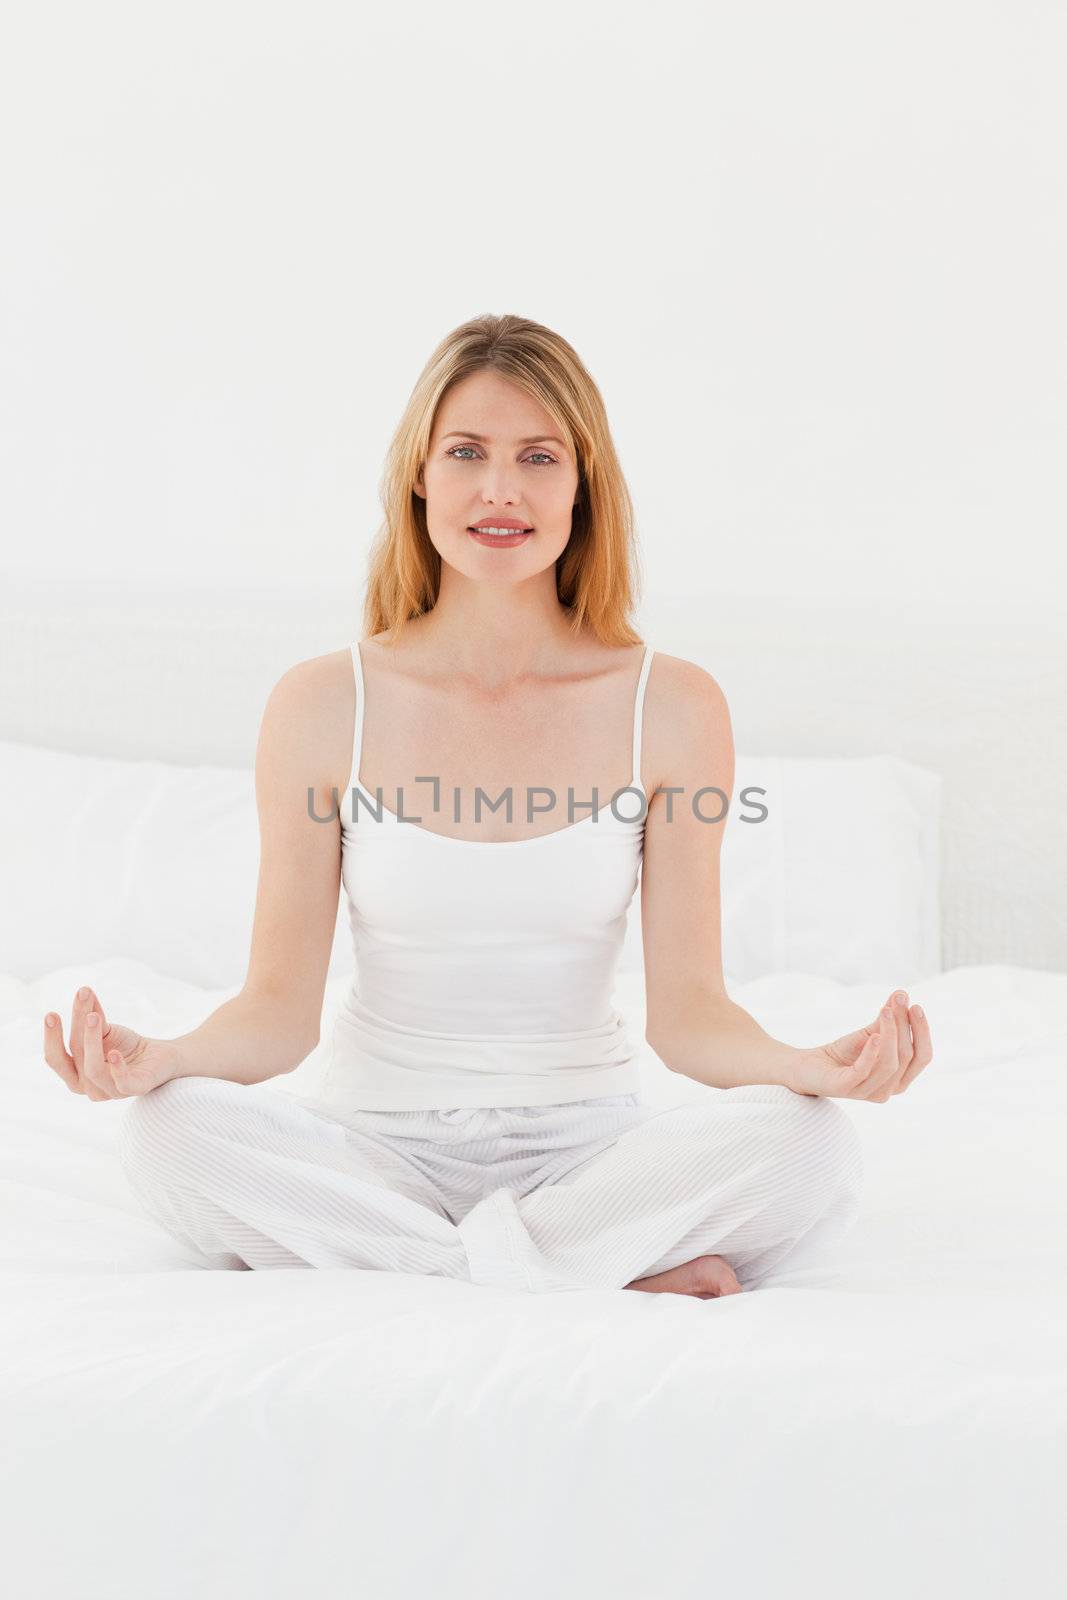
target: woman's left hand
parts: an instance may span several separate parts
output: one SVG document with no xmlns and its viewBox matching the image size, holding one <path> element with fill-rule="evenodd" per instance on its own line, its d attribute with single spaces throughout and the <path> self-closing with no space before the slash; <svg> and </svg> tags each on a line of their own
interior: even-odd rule
<svg viewBox="0 0 1067 1600">
<path fill-rule="evenodd" d="M 921 1007 L 907 1005 L 907 994 L 896 990 L 872 1025 L 845 1035 L 828 1044 L 799 1052 L 790 1066 L 786 1085 L 801 1094 L 885 1101 L 905 1090 L 933 1058 L 929 1025 Z"/>
</svg>

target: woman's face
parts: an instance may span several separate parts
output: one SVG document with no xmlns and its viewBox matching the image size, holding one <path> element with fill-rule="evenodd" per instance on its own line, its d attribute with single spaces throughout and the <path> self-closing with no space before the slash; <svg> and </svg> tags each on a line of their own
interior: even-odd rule
<svg viewBox="0 0 1067 1600">
<path fill-rule="evenodd" d="M 453 386 L 439 406 L 422 476 L 416 482 L 416 492 L 425 499 L 428 535 L 443 561 L 472 579 L 489 582 L 526 580 L 545 569 L 551 569 L 568 543 L 579 481 L 577 463 L 550 414 L 520 388 L 491 370 L 480 370 Z M 473 523 L 520 522 L 532 531 L 516 538 L 475 537 L 469 530 Z"/>
</svg>

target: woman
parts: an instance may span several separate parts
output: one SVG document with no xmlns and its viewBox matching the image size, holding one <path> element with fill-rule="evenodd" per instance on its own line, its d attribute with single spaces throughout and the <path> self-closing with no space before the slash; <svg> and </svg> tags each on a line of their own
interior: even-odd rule
<svg viewBox="0 0 1067 1600">
<path fill-rule="evenodd" d="M 932 1057 L 923 1012 L 894 994 L 872 1023 L 820 1047 L 797 1048 L 771 1038 L 724 991 L 720 942 L 719 860 L 722 831 L 707 792 L 733 793 L 733 745 L 727 704 L 714 678 L 692 663 L 648 649 L 633 628 L 633 514 L 597 387 L 568 343 L 546 328 L 517 317 L 484 316 L 454 331 L 436 349 L 414 390 L 391 449 L 384 494 L 386 518 L 373 554 L 361 642 L 286 671 L 268 698 L 255 762 L 262 858 L 248 973 L 242 991 L 182 1038 L 149 1040 L 108 1019 L 91 988 L 75 997 L 68 1054 L 56 1015 L 45 1017 L 45 1058 L 73 1090 L 96 1100 L 130 1096 L 121 1145 L 128 1179 L 154 1216 L 213 1267 L 349 1266 L 432 1274 L 536 1290 L 615 1286 L 714 1297 L 759 1285 L 787 1258 L 791 1268 L 855 1217 L 862 1168 L 857 1131 L 832 1096 L 883 1101 L 906 1088 Z M 640 869 L 648 1042 L 669 1068 L 722 1092 L 658 1113 L 642 1102 L 635 1047 L 611 1002 L 614 971 Z M 349 900 L 357 973 L 336 1024 L 329 1072 L 316 1100 L 256 1088 L 299 1064 L 316 1045 L 341 883 Z"/>
</svg>

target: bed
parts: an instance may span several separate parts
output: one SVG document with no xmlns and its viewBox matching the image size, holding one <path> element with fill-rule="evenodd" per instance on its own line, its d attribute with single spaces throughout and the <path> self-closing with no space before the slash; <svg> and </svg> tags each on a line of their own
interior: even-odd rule
<svg viewBox="0 0 1067 1600">
<path fill-rule="evenodd" d="M 840 619 L 833 650 L 811 618 L 647 600 L 644 636 L 715 671 L 731 702 L 741 783 L 764 786 L 774 819 L 763 834 L 727 834 L 723 917 L 730 993 L 772 1033 L 797 1044 L 827 1039 L 870 1018 L 890 987 L 903 984 L 931 1017 L 936 1059 L 909 1092 L 884 1105 L 841 1101 L 861 1132 L 866 1169 L 863 1215 L 825 1258 L 722 1301 L 595 1290 L 542 1296 L 425 1277 L 357 1271 L 206 1272 L 138 1206 L 115 1157 L 122 1106 L 71 1095 L 40 1059 L 41 1018 L 90 981 L 113 1016 L 162 1037 L 190 1029 L 238 988 L 246 956 L 256 856 L 250 762 L 263 698 L 287 664 L 358 636 L 358 596 L 333 583 L 254 591 L 47 592 L 27 578 L 8 584 L 0 611 L 4 697 L 0 742 L 6 904 L 0 954 L 0 1046 L 4 1077 L 0 1258 L 0 1571 L 18 1600 L 70 1597 L 509 1596 L 697 1597 L 725 1589 L 757 1596 L 1060 1595 L 1059 1503 L 1067 1465 L 1067 1197 L 1067 930 L 1064 926 L 1063 756 L 1051 743 L 1066 703 L 1063 646 L 1033 628 L 1004 629 L 996 675 L 985 629 L 915 622 L 896 658 L 877 631 Z M 340 911 L 319 1049 L 269 1091 L 313 1098 L 349 975 Z M 615 997 L 637 1037 L 644 1031 L 639 919 L 632 917 Z M 672 1074 L 642 1049 L 644 1097 L 662 1106 L 718 1092 Z M 891 908 L 877 923 L 854 912 L 874 894 Z M 974 783 L 995 748 L 1002 784 Z M 1033 832 L 1009 825 L 1025 803 Z"/>
</svg>

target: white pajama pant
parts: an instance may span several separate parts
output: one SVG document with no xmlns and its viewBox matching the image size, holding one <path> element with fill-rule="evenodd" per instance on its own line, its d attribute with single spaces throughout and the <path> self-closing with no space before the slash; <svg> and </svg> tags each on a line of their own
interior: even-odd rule
<svg viewBox="0 0 1067 1600">
<path fill-rule="evenodd" d="M 129 1101 L 122 1120 L 121 1157 L 128 1180 L 145 1207 L 173 1236 L 197 1252 L 196 1265 L 218 1268 L 346 1267 L 431 1275 L 535 1291 L 621 1287 L 704 1254 L 722 1255 L 748 1290 L 784 1264 L 806 1263 L 851 1224 L 858 1211 L 863 1166 L 859 1134 L 844 1109 L 833 1101 L 766 1084 L 710 1091 L 696 1103 L 656 1111 L 633 1094 L 530 1107 L 339 1112 L 282 1091 L 205 1077 L 182 1077 Z"/>
</svg>

